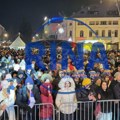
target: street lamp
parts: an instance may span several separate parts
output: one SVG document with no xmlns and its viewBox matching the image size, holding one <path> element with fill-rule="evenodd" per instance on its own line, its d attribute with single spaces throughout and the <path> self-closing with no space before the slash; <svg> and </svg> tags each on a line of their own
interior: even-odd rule
<svg viewBox="0 0 120 120">
<path fill-rule="evenodd" d="M 8 34 L 6 32 L 4 35 L 5 38 L 8 38 Z"/>
<path fill-rule="evenodd" d="M 48 17 L 46 15 L 44 18 L 44 21 L 47 21 Z"/>
<path fill-rule="evenodd" d="M 39 34 L 37 34 L 34 36 L 39 37 Z"/>
</svg>

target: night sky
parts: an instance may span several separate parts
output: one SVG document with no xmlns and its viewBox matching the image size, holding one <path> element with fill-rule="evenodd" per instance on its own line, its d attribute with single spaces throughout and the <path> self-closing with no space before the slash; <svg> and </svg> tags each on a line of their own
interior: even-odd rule
<svg viewBox="0 0 120 120">
<path fill-rule="evenodd" d="M 72 13 L 77 11 L 80 10 L 80 7 L 86 5 L 94 3 L 100 0 L 0 0 L 0 24 L 5 27 L 5 29 L 9 32 L 13 33 L 14 34 L 18 33 L 19 30 L 23 21 L 29 22 L 31 25 L 33 31 L 34 31 L 41 26 L 40 25 L 44 22 L 43 21 L 44 16 L 48 16 L 49 18 L 60 15 L 61 14 L 65 16 L 70 16 Z"/>
</svg>

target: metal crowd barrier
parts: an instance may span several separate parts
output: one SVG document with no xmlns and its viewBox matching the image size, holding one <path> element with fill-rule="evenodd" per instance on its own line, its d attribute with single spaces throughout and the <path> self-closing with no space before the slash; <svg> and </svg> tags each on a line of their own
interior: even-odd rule
<svg viewBox="0 0 120 120">
<path fill-rule="evenodd" d="M 0 120 L 19 120 L 19 107 L 16 105 L 12 106 L 11 106 L 6 109 L 2 114 L 0 117 Z"/>
<path fill-rule="evenodd" d="M 59 120 L 120 120 L 120 100 L 101 100 L 99 101 L 94 102 L 92 101 L 83 101 L 77 102 L 77 107 L 75 111 L 74 110 L 76 106 L 75 107 L 75 103 L 65 103 L 60 106 L 59 111 Z"/>
<path fill-rule="evenodd" d="M 82 101 L 75 103 L 65 103 L 60 105 L 59 110 L 56 110 L 53 104 L 43 103 L 45 104 L 35 104 L 33 108 L 34 109 L 22 109 L 19 105 L 19 107 L 16 105 L 11 109 L 14 110 L 15 114 L 15 119 L 11 118 L 11 119 L 8 118 L 8 114 L 6 117 L 6 112 L 4 112 L 2 118 L 0 116 L 0 120 L 120 120 L 120 100 L 102 100 L 100 101 L 95 101 L 97 102 L 89 101 Z"/>
<path fill-rule="evenodd" d="M 15 105 L 13 107 L 9 107 L 13 109 L 10 110 L 14 110 L 12 114 L 14 113 L 15 117 L 9 118 L 9 116 L 7 111 L 6 109 L 2 116 L 0 116 L 0 120 L 55 120 L 55 109 L 53 104 L 45 103 L 43 104 L 35 104 L 33 108 L 31 109 L 25 108 L 25 107 L 23 108 L 19 106 Z"/>
<path fill-rule="evenodd" d="M 55 109 L 53 104 L 45 103 L 41 103 L 43 104 L 35 104 L 33 108 L 30 110 L 25 110 L 20 108 L 20 114 L 19 112 L 20 115 L 19 120 L 55 120 Z"/>
</svg>

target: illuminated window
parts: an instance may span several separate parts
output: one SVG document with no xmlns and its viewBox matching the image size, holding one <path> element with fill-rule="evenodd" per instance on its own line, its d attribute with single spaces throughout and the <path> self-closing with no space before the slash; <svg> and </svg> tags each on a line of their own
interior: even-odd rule
<svg viewBox="0 0 120 120">
<path fill-rule="evenodd" d="M 90 25 L 95 25 L 95 22 L 94 21 L 90 21 L 89 24 Z"/>
<path fill-rule="evenodd" d="M 80 37 L 84 37 L 84 31 L 82 29 L 80 32 Z"/>
<path fill-rule="evenodd" d="M 117 37 L 118 37 L 118 30 L 115 30 L 115 32 L 114 36 Z"/>
<path fill-rule="evenodd" d="M 111 30 L 108 30 L 108 37 L 111 37 L 111 32 L 112 34 Z"/>
<path fill-rule="evenodd" d="M 105 30 L 102 30 L 102 37 L 105 37 Z"/>
<path fill-rule="evenodd" d="M 96 21 L 96 25 L 99 25 L 99 21 Z"/>
<path fill-rule="evenodd" d="M 70 37 L 72 37 L 72 31 L 70 31 L 69 34 Z"/>
<path fill-rule="evenodd" d="M 80 21 L 78 24 L 79 25 L 83 25 Z"/>
<path fill-rule="evenodd" d="M 108 25 L 112 25 L 112 21 L 108 21 Z"/>
<path fill-rule="evenodd" d="M 105 21 L 101 21 L 101 25 L 107 25 L 107 22 Z"/>
<path fill-rule="evenodd" d="M 113 25 L 118 25 L 118 21 L 113 21 Z"/>
<path fill-rule="evenodd" d="M 89 37 L 92 37 L 92 31 L 89 31 Z"/>
<path fill-rule="evenodd" d="M 72 23 L 69 23 L 69 26 L 72 26 Z"/>
</svg>

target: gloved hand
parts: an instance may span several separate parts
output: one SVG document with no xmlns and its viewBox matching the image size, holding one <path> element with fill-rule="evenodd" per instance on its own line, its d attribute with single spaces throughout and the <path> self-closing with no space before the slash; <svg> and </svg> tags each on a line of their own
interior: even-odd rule
<svg viewBox="0 0 120 120">
<path fill-rule="evenodd" d="M 23 104 L 22 103 L 21 108 L 27 111 L 31 111 L 31 109 L 27 104 Z"/>
</svg>

